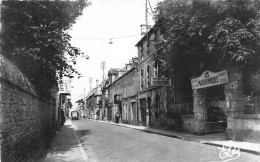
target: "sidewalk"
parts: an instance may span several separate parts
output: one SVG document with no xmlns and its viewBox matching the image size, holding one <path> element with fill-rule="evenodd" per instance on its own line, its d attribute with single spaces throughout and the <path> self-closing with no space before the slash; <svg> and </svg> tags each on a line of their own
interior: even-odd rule
<svg viewBox="0 0 260 162">
<path fill-rule="evenodd" d="M 126 124 L 119 123 L 121 124 L 116 124 L 112 122 L 102 121 L 98 121 L 102 123 L 115 125 L 128 128 L 135 129 L 146 132 L 158 134 L 166 136 L 180 139 L 184 140 L 191 141 L 199 142 L 204 144 L 218 146 L 218 147 L 229 146 L 234 148 L 238 148 L 242 151 L 258 155 L 260 155 L 260 144 L 247 142 L 234 141 L 230 140 L 226 140 L 226 136 L 222 133 L 211 134 L 207 135 L 199 136 L 185 133 L 169 131 L 170 130 L 164 130 L 156 129 L 142 126 L 138 126 Z"/>
<path fill-rule="evenodd" d="M 69 162 L 73 161 L 80 162 L 84 162 L 88 161 L 88 159 L 82 146 L 77 136 L 73 127 L 72 126 L 71 120 L 66 120 L 64 126 L 62 126 L 60 131 L 55 136 L 52 143 L 51 147 L 47 150 L 47 154 L 45 158 L 41 159 L 40 162 L 64 162 L 68 161 Z"/>
</svg>

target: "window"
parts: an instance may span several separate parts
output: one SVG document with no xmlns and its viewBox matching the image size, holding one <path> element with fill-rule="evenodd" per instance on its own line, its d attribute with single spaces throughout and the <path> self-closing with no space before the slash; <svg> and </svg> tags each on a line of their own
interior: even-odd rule
<svg viewBox="0 0 260 162">
<path fill-rule="evenodd" d="M 127 96 L 127 90 L 128 84 L 127 86 L 127 82 L 126 80 L 125 89 L 125 96 Z"/>
<path fill-rule="evenodd" d="M 144 58 L 144 54 L 143 51 L 144 53 L 143 49 L 144 51 L 143 46 L 142 44 L 140 47 L 140 52 L 141 62 Z"/>
<path fill-rule="evenodd" d="M 147 47 L 147 55 L 151 54 L 150 53 L 150 46 L 149 39 L 146 43 Z"/>
<path fill-rule="evenodd" d="M 153 63 L 153 77 L 156 78 L 158 77 L 158 62 L 156 61 L 154 62 Z"/>
<path fill-rule="evenodd" d="M 141 91 L 144 87 L 144 77 L 143 68 L 140 72 L 140 85 Z"/>
<path fill-rule="evenodd" d="M 147 87 L 150 87 L 151 86 L 150 77 L 150 68 L 148 64 L 147 69 Z"/>
<path fill-rule="evenodd" d="M 154 41 L 156 42 L 158 39 L 158 35 L 157 30 L 154 34 Z"/>
</svg>

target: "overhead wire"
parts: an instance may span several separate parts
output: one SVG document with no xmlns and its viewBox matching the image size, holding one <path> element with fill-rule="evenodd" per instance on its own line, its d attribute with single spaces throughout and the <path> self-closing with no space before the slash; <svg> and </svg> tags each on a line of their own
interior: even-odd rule
<svg viewBox="0 0 260 162">
<path fill-rule="evenodd" d="M 117 37 L 103 38 L 95 38 L 91 39 L 93 38 L 87 39 L 82 38 L 84 39 L 73 39 L 76 40 L 95 40 L 100 41 L 107 40 L 105 41 L 110 40 L 111 43 L 113 39 L 118 39 L 137 36 L 142 36 L 142 34 L 137 34 L 135 35 L 121 36 Z M 150 7 L 151 12 L 149 12 L 147 6 L 146 9 L 146 14 L 148 13 L 150 15 L 154 18 L 154 12 L 151 5 L 150 0 L 147 0 L 147 1 L 149 5 L 149 9 Z"/>
<path fill-rule="evenodd" d="M 83 38 L 76 38 L 72 40 L 103 40 L 116 39 L 124 38 L 138 36 L 142 35 L 140 34 L 134 34 L 136 35 L 132 35 L 122 36 L 117 37 L 103 38 L 88 38 L 90 39 L 86 38 L 87 39 Z"/>
<path fill-rule="evenodd" d="M 111 37 L 111 39 L 115 39 L 124 38 L 138 36 L 142 35 L 141 34 L 137 34 L 135 35 L 131 35 L 118 37 Z"/>
<path fill-rule="evenodd" d="M 151 6 L 150 0 L 148 0 L 149 6 L 152 13 L 152 17 L 154 18 L 154 12 Z"/>
</svg>

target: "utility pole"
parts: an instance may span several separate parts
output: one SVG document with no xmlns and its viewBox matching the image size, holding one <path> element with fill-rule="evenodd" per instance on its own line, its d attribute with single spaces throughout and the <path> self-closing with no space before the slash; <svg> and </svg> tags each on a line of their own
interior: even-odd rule
<svg viewBox="0 0 260 162">
<path fill-rule="evenodd" d="M 149 0 L 146 0 L 145 7 L 145 19 L 146 23 L 144 24 L 142 24 L 140 25 L 141 29 L 141 35 L 144 35 L 148 33 L 149 28 L 152 28 L 150 27 L 152 26 L 148 25 L 148 2 L 151 8 L 151 6 Z M 145 30 L 144 32 L 142 31 Z"/>
<path fill-rule="evenodd" d="M 148 6 L 148 0 L 146 0 L 146 4 L 145 13 L 146 27 L 146 35 L 148 32 L 148 9 L 147 4 Z M 148 37 L 148 35 L 146 36 Z M 147 39 L 148 39 L 149 38 L 147 38 Z"/>
<path fill-rule="evenodd" d="M 103 69 L 103 82 L 105 79 L 104 71 L 105 69 L 105 63 L 106 65 L 105 61 L 103 61 L 100 63 L 100 67 L 102 71 Z"/>
<path fill-rule="evenodd" d="M 149 40 L 148 27 L 148 9 L 147 4 L 148 6 L 148 0 L 146 0 L 146 7 L 145 12 L 146 26 L 146 43 L 147 51 L 147 55 L 149 55 L 149 49 L 148 51 L 149 47 Z"/>
<path fill-rule="evenodd" d="M 90 91 L 91 93 L 91 88 L 92 78 L 90 76 L 89 80 L 90 86 Z"/>
</svg>

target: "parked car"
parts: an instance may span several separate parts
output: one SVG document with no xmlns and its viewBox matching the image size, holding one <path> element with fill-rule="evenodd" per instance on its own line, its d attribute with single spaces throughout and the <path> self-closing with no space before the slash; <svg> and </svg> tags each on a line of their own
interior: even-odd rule
<svg viewBox="0 0 260 162">
<path fill-rule="evenodd" d="M 79 115 L 77 111 L 72 111 L 71 114 L 71 119 L 74 120 L 79 120 Z"/>
</svg>

